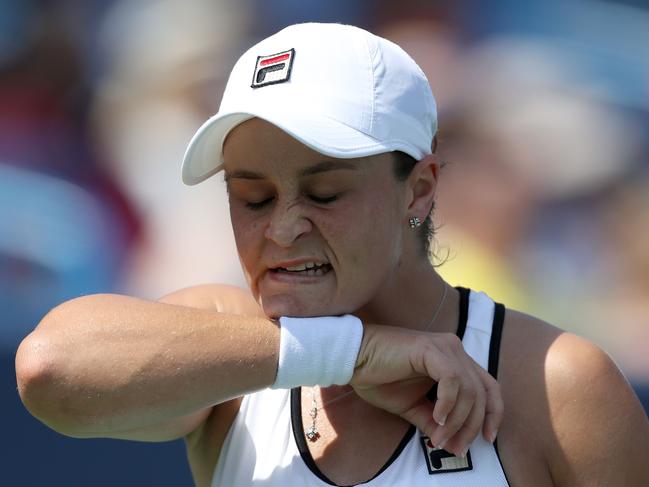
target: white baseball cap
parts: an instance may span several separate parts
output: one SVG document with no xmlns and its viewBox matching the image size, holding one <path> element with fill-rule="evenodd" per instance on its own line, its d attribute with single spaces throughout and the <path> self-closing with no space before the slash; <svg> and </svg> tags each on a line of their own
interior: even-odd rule
<svg viewBox="0 0 649 487">
<path fill-rule="evenodd" d="M 339 24 L 304 23 L 290 26 L 256 44 L 240 57 L 230 75 L 218 112 L 204 123 L 193 136 L 184 155 L 182 177 L 185 184 L 192 185 L 199 183 L 223 168 L 223 143 L 230 131 L 243 121 L 256 117 L 266 120 L 317 152 L 336 158 L 354 158 L 392 151 L 403 151 L 419 161 L 430 152 L 437 125 L 436 104 L 428 82 L 423 72 L 407 53 L 394 43 L 356 27 Z"/>
</svg>

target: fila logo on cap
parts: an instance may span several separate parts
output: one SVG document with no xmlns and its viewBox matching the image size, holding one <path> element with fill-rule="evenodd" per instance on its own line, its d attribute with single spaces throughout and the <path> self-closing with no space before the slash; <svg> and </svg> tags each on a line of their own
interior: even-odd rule
<svg viewBox="0 0 649 487">
<path fill-rule="evenodd" d="M 420 439 L 423 449 L 429 474 L 444 473 L 471 470 L 473 469 L 470 453 L 468 450 L 465 458 L 458 457 L 453 454 L 441 449 L 434 447 L 430 439 L 423 435 Z"/>
<path fill-rule="evenodd" d="M 253 77 L 252 88 L 256 88 L 272 84 L 282 83 L 288 81 L 290 77 L 293 60 L 295 53 L 294 49 L 289 50 L 266 56 L 258 56 Z"/>
</svg>

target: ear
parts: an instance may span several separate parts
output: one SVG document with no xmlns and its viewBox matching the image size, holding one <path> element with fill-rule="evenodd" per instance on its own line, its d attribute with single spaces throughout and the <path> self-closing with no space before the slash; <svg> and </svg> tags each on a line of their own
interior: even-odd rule
<svg viewBox="0 0 649 487">
<path fill-rule="evenodd" d="M 433 208 L 440 165 L 435 155 L 431 154 L 426 156 L 416 163 L 409 176 L 408 182 L 407 218 L 418 217 L 423 222 Z"/>
</svg>

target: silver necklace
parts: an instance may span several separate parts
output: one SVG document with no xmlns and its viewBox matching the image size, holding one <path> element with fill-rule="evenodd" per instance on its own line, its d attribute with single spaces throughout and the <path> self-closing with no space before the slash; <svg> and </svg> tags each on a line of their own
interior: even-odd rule
<svg viewBox="0 0 649 487">
<path fill-rule="evenodd" d="M 329 405 L 352 394 L 355 390 L 353 389 L 330 400 L 325 402 L 320 406 L 318 407 L 314 388 L 311 388 L 311 394 L 312 404 L 308 414 L 312 420 L 311 425 L 307 430 L 305 434 L 306 437 L 309 441 L 314 442 L 320 438 L 320 434 L 317 429 L 316 420 L 319 411 L 328 405 Z M 441 310 L 446 298 L 448 290 L 448 285 L 444 282 L 444 290 L 439 303 L 430 321 L 424 331 L 428 332 L 436 320 Z"/>
<path fill-rule="evenodd" d="M 442 296 L 438 305 L 429 323 L 425 329 L 424 331 L 427 333 L 435 322 L 442 308 L 446 298 L 449 286 L 444 281 L 444 290 Z"/>
<path fill-rule="evenodd" d="M 318 411 L 322 410 L 325 406 L 329 405 L 352 394 L 355 390 L 353 389 L 330 400 L 325 402 L 319 407 L 318 407 L 315 394 L 315 389 L 312 389 L 311 392 L 312 403 L 311 407 L 309 411 L 309 415 L 312 419 L 312 423 L 310 427 L 306 431 L 305 435 L 309 440 L 313 442 L 317 441 L 320 437 L 316 424 L 316 420 L 318 413 Z"/>
</svg>

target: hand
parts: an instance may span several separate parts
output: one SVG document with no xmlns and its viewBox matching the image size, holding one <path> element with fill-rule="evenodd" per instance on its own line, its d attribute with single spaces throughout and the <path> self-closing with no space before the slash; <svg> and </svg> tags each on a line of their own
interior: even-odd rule
<svg viewBox="0 0 649 487">
<path fill-rule="evenodd" d="M 493 442 L 503 417 L 503 404 L 499 384 L 466 353 L 459 338 L 455 335 L 447 333 L 428 333 L 377 325 L 365 325 L 364 335 L 351 384 L 358 395 L 371 404 L 401 417 L 417 427 L 429 437 L 435 446 L 463 456 L 481 429 L 486 441 Z M 437 397 L 434 403 L 426 398 L 427 391 L 437 382 Z"/>
</svg>

